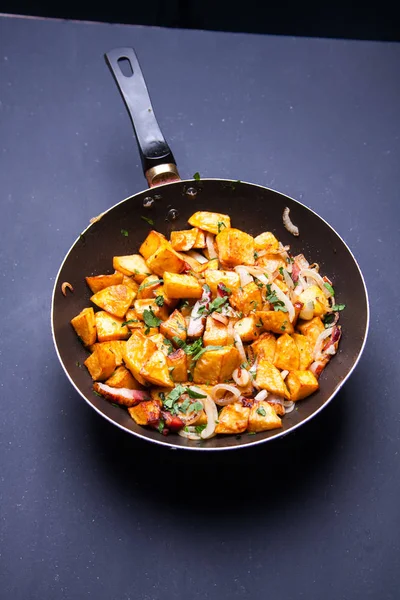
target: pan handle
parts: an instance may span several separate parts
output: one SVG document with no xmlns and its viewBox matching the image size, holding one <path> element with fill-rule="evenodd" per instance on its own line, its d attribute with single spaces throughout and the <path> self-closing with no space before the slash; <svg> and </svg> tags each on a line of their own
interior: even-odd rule
<svg viewBox="0 0 400 600">
<path fill-rule="evenodd" d="M 180 180 L 174 157 L 164 138 L 154 114 L 147 88 L 137 57 L 133 49 L 128 47 L 113 49 L 105 54 L 106 61 L 113 75 L 131 118 L 139 147 L 143 169 L 150 188 L 164 183 Z M 125 75 L 121 68 L 121 63 L 126 61 L 130 74 Z"/>
</svg>

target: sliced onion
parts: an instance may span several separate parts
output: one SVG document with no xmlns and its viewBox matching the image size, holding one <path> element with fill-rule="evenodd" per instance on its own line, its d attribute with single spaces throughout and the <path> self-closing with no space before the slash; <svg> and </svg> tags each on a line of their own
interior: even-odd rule
<svg viewBox="0 0 400 600">
<path fill-rule="evenodd" d="M 233 344 L 234 342 L 234 322 L 231 320 L 229 320 L 228 327 L 228 341 L 227 339 L 228 344 Z"/>
<path fill-rule="evenodd" d="M 239 353 L 241 360 L 242 363 L 246 362 L 247 358 L 242 341 L 238 333 L 234 330 L 233 334 L 234 340 L 235 345 Z"/>
<path fill-rule="evenodd" d="M 294 257 L 294 264 L 296 264 L 300 270 L 304 269 L 309 268 L 309 263 L 302 253 L 298 255 Z"/>
<path fill-rule="evenodd" d="M 294 288 L 294 283 L 292 279 L 289 274 L 288 270 L 285 267 L 282 271 L 284 280 L 289 290 L 293 290 Z"/>
<path fill-rule="evenodd" d="M 306 320 L 310 320 L 313 318 L 314 314 L 314 307 L 315 309 L 314 303 L 312 300 L 308 300 L 304 305 L 302 309 L 299 314 L 299 318 Z"/>
<path fill-rule="evenodd" d="M 220 406 L 224 406 L 232 403 L 238 400 L 240 396 L 240 391 L 235 386 L 228 384 L 218 384 L 212 387 L 211 393 L 211 397 L 214 402 Z M 232 395 L 226 397 L 226 393 L 223 397 L 220 397 L 219 391 L 228 392 Z"/>
<path fill-rule="evenodd" d="M 299 231 L 298 227 L 293 224 L 291 220 L 289 215 L 290 211 L 289 207 L 285 207 L 284 211 L 283 212 L 283 222 L 284 226 L 292 235 L 297 236 L 299 235 Z"/>
<path fill-rule="evenodd" d="M 322 350 L 323 342 L 326 338 L 330 337 L 334 329 L 334 327 L 328 327 L 330 328 L 324 330 L 318 337 L 316 341 L 313 353 L 314 359 L 317 360 L 322 357 L 321 350 Z"/>
<path fill-rule="evenodd" d="M 218 419 L 218 411 L 215 402 L 211 399 L 208 393 L 206 398 L 202 398 L 200 399 L 204 407 L 205 412 L 207 417 L 207 424 L 206 428 L 202 431 L 200 435 L 202 439 L 208 439 L 215 435 L 215 431 L 216 423 Z"/>
<path fill-rule="evenodd" d="M 310 365 L 309 369 L 316 377 L 320 377 L 319 376 L 325 367 L 329 359 L 326 357 L 323 359 L 315 361 Z"/>
<path fill-rule="evenodd" d="M 285 401 L 284 400 L 283 405 L 285 409 L 285 413 L 289 413 L 293 411 L 295 407 L 295 402 L 291 401 Z"/>
<path fill-rule="evenodd" d="M 281 372 L 281 376 L 283 380 L 286 378 L 289 373 L 289 371 L 287 370 L 282 370 Z"/>
<path fill-rule="evenodd" d="M 300 283 L 302 283 L 304 287 L 307 287 L 307 283 L 305 286 L 304 277 L 311 278 L 315 280 L 323 292 L 326 298 L 328 298 L 332 296 L 331 292 L 324 286 L 325 282 L 319 273 L 315 270 L 308 268 L 301 270 L 299 274 L 299 279 Z"/>
<path fill-rule="evenodd" d="M 241 387 L 245 387 L 249 382 L 250 378 L 249 372 L 246 369 L 238 367 L 240 368 L 235 369 L 232 374 L 232 377 L 236 384 Z"/>
<path fill-rule="evenodd" d="M 257 394 L 254 398 L 255 401 L 261 401 L 265 400 L 268 396 L 268 391 L 264 389 L 257 393 Z"/>
<path fill-rule="evenodd" d="M 195 441 L 197 441 L 201 440 L 201 439 L 200 435 L 196 433 L 195 428 L 196 427 L 191 426 L 187 426 L 187 428 L 188 432 L 183 429 L 178 430 L 178 435 L 185 438 Z"/>
<path fill-rule="evenodd" d="M 204 264 L 208 262 L 208 259 L 202 254 L 193 250 L 189 250 L 187 253 L 187 255 L 199 262 L 200 264 Z"/>
<path fill-rule="evenodd" d="M 275 293 L 279 300 L 284 303 L 284 304 L 287 309 L 290 322 L 294 322 L 293 321 L 295 317 L 295 310 L 293 305 L 289 298 L 284 294 L 284 293 L 276 284 L 272 283 L 271 288 Z"/>
<path fill-rule="evenodd" d="M 206 243 L 210 261 L 211 260 L 218 257 L 216 250 L 215 251 L 214 240 L 215 236 L 211 233 L 207 233 L 206 239 Z"/>
<path fill-rule="evenodd" d="M 248 273 L 249 273 L 255 277 L 265 285 L 267 285 L 270 283 L 270 279 L 266 276 L 265 271 L 265 269 L 263 270 L 257 267 L 247 267 Z"/>
<path fill-rule="evenodd" d="M 249 273 L 247 267 L 241 266 L 236 266 L 234 270 L 239 275 L 240 279 L 240 283 L 241 287 L 243 287 L 249 283 L 253 282 L 253 278 Z"/>
<path fill-rule="evenodd" d="M 212 318 L 217 321 L 225 325 L 228 325 L 229 321 L 229 320 L 228 316 L 217 313 L 214 311 L 211 315 Z"/>
<path fill-rule="evenodd" d="M 267 253 L 268 255 L 268 251 L 265 249 L 261 250 L 257 250 L 257 257 L 260 258 L 266 255 Z"/>
</svg>

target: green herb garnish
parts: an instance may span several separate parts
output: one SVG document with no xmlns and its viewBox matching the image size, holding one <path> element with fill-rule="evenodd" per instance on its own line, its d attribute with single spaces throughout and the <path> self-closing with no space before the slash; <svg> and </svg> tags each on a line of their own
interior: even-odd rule
<svg viewBox="0 0 400 600">
<path fill-rule="evenodd" d="M 75 363 L 78 368 L 81 368 L 82 365 L 81 364 L 79 361 L 75 361 L 77 362 Z"/>
<path fill-rule="evenodd" d="M 121 328 L 122 327 L 126 326 L 130 324 L 139 322 L 138 319 L 130 319 L 126 321 L 125 321 L 121 324 Z"/>
<path fill-rule="evenodd" d="M 174 352 L 175 350 L 173 346 L 171 341 L 170 340 L 165 338 L 163 341 L 163 345 L 165 345 L 168 349 L 168 355 Z"/>
<path fill-rule="evenodd" d="M 146 217 L 142 215 L 141 218 L 142 219 L 148 223 L 149 225 L 154 226 L 154 221 L 150 218 Z"/>
<path fill-rule="evenodd" d="M 159 432 L 162 433 L 164 429 L 165 425 L 165 421 L 162 419 L 160 419 L 158 424 L 158 428 L 157 426 Z"/>
<path fill-rule="evenodd" d="M 221 290 L 228 294 L 231 294 L 232 292 L 233 291 L 224 284 L 225 283 L 220 283 L 219 286 Z"/>
<path fill-rule="evenodd" d="M 218 227 L 218 235 L 221 232 L 222 228 L 226 228 L 226 226 L 224 222 L 220 221 L 219 221 L 217 225 Z"/>
<path fill-rule="evenodd" d="M 164 304 L 164 297 L 161 295 L 157 295 L 155 299 L 155 304 L 156 302 L 157 306 L 162 307 Z"/>
<path fill-rule="evenodd" d="M 256 409 L 256 413 L 260 415 L 261 416 L 265 417 L 266 416 L 266 412 L 264 407 L 262 406 L 260 406 Z"/>
<path fill-rule="evenodd" d="M 345 309 L 346 305 L 344 304 L 334 304 L 331 309 L 331 310 L 335 312 L 337 311 L 341 311 Z"/>
<path fill-rule="evenodd" d="M 331 294 L 333 297 L 335 294 L 333 287 L 329 284 L 330 283 L 325 282 L 324 281 L 324 286 Z"/>
<path fill-rule="evenodd" d="M 96 390 L 92 390 L 95 395 L 99 397 L 103 397 L 102 394 L 98 393 Z"/>
<path fill-rule="evenodd" d="M 188 396 L 193 399 L 206 398 L 207 396 L 203 394 L 197 392 L 193 390 L 188 388 L 187 391 Z"/>
<path fill-rule="evenodd" d="M 199 181 L 201 178 L 199 172 L 197 172 L 193 175 L 193 179 L 197 181 Z"/>
<path fill-rule="evenodd" d="M 203 425 L 195 425 L 195 430 L 197 434 L 201 434 L 201 432 L 205 429 L 207 425 L 205 424 L 201 424 Z"/>
<path fill-rule="evenodd" d="M 224 296 L 226 297 L 218 297 L 213 300 L 213 301 L 209 303 L 208 314 L 210 314 L 215 311 L 216 312 L 221 312 L 222 310 L 222 306 L 226 304 L 228 301 L 228 297 Z"/>
<path fill-rule="evenodd" d="M 257 252 L 255 250 L 254 252 L 254 259 L 257 260 L 259 256 Z"/>
<path fill-rule="evenodd" d="M 150 307 L 149 309 L 145 309 L 143 313 L 143 318 L 145 323 L 148 329 L 149 328 L 158 327 L 161 323 L 161 319 L 155 316 L 154 312 Z"/>
<path fill-rule="evenodd" d="M 202 410 L 203 408 L 203 404 L 200 402 L 197 401 L 191 404 L 190 405 L 187 412 L 189 413 L 194 412 L 198 412 Z M 206 397 L 205 395 L 204 397 Z"/>
<path fill-rule="evenodd" d="M 128 237 L 129 233 L 126 229 L 121 229 L 121 234 L 126 237 Z"/>
<path fill-rule="evenodd" d="M 155 280 L 145 283 L 143 283 L 139 286 L 138 291 L 138 292 L 150 286 L 163 284 L 163 279 L 157 279 L 159 280 Z"/>
</svg>

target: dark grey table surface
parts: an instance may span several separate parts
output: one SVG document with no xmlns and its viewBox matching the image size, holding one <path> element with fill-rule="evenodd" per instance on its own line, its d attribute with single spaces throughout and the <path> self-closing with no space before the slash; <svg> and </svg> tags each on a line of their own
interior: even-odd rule
<svg viewBox="0 0 400 600">
<path fill-rule="evenodd" d="M 118 599 L 273 598 L 318 600 L 399 599 L 400 454 L 399 347 L 398 325 L 399 263 L 400 47 L 395 44 L 243 35 L 96 24 L 3 18 L 0 22 L 1 279 L 0 546 L 0 599 Z M 96 415 L 73 390 L 58 363 L 50 334 L 50 300 L 55 275 L 67 249 L 92 216 L 145 186 L 129 120 L 102 56 L 110 48 L 126 45 L 136 47 L 163 132 L 170 143 L 184 178 L 195 173 L 252 181 L 278 189 L 301 200 L 330 222 L 350 245 L 365 275 L 371 301 L 371 329 L 365 353 L 347 385 L 323 413 L 292 436 L 248 451 L 203 456 L 163 450 L 125 435 Z"/>
</svg>

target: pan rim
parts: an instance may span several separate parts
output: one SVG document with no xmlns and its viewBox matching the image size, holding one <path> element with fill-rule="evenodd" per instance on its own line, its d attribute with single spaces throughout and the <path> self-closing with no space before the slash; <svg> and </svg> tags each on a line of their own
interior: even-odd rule
<svg viewBox="0 0 400 600">
<path fill-rule="evenodd" d="M 368 291 L 362 271 L 353 253 L 341 236 L 325 219 L 312 209 L 298 200 L 277 190 L 255 183 L 232 179 L 204 177 L 199 181 L 214 181 L 249 185 L 273 192 L 289 199 L 312 213 L 335 233 L 350 254 L 360 275 L 366 301 L 366 321 L 363 341 L 357 357 L 352 367 L 345 377 L 339 381 L 337 386 L 328 399 L 313 413 L 288 429 L 268 438 L 256 440 L 245 443 L 240 443 L 230 446 L 213 447 L 197 446 L 182 446 L 159 439 L 153 439 L 131 430 L 113 420 L 90 402 L 77 386 L 67 370 L 62 359 L 57 345 L 54 327 L 54 303 L 59 277 L 65 263 L 76 243 L 95 223 L 90 223 L 73 242 L 64 257 L 56 276 L 51 299 L 51 330 L 53 342 L 59 362 L 73 387 L 89 406 L 110 423 L 117 427 L 124 432 L 139 438 L 149 443 L 155 443 L 169 450 L 214 452 L 243 449 L 278 440 L 292 433 L 318 415 L 330 403 L 350 377 L 357 366 L 364 351 L 369 332 L 370 320 L 370 309 Z M 145 192 L 162 189 L 167 186 L 185 183 L 193 184 L 198 182 L 192 179 L 183 179 L 166 183 L 153 188 L 146 188 L 118 202 L 110 207 L 101 214 L 101 218 L 118 206 Z"/>
</svg>

